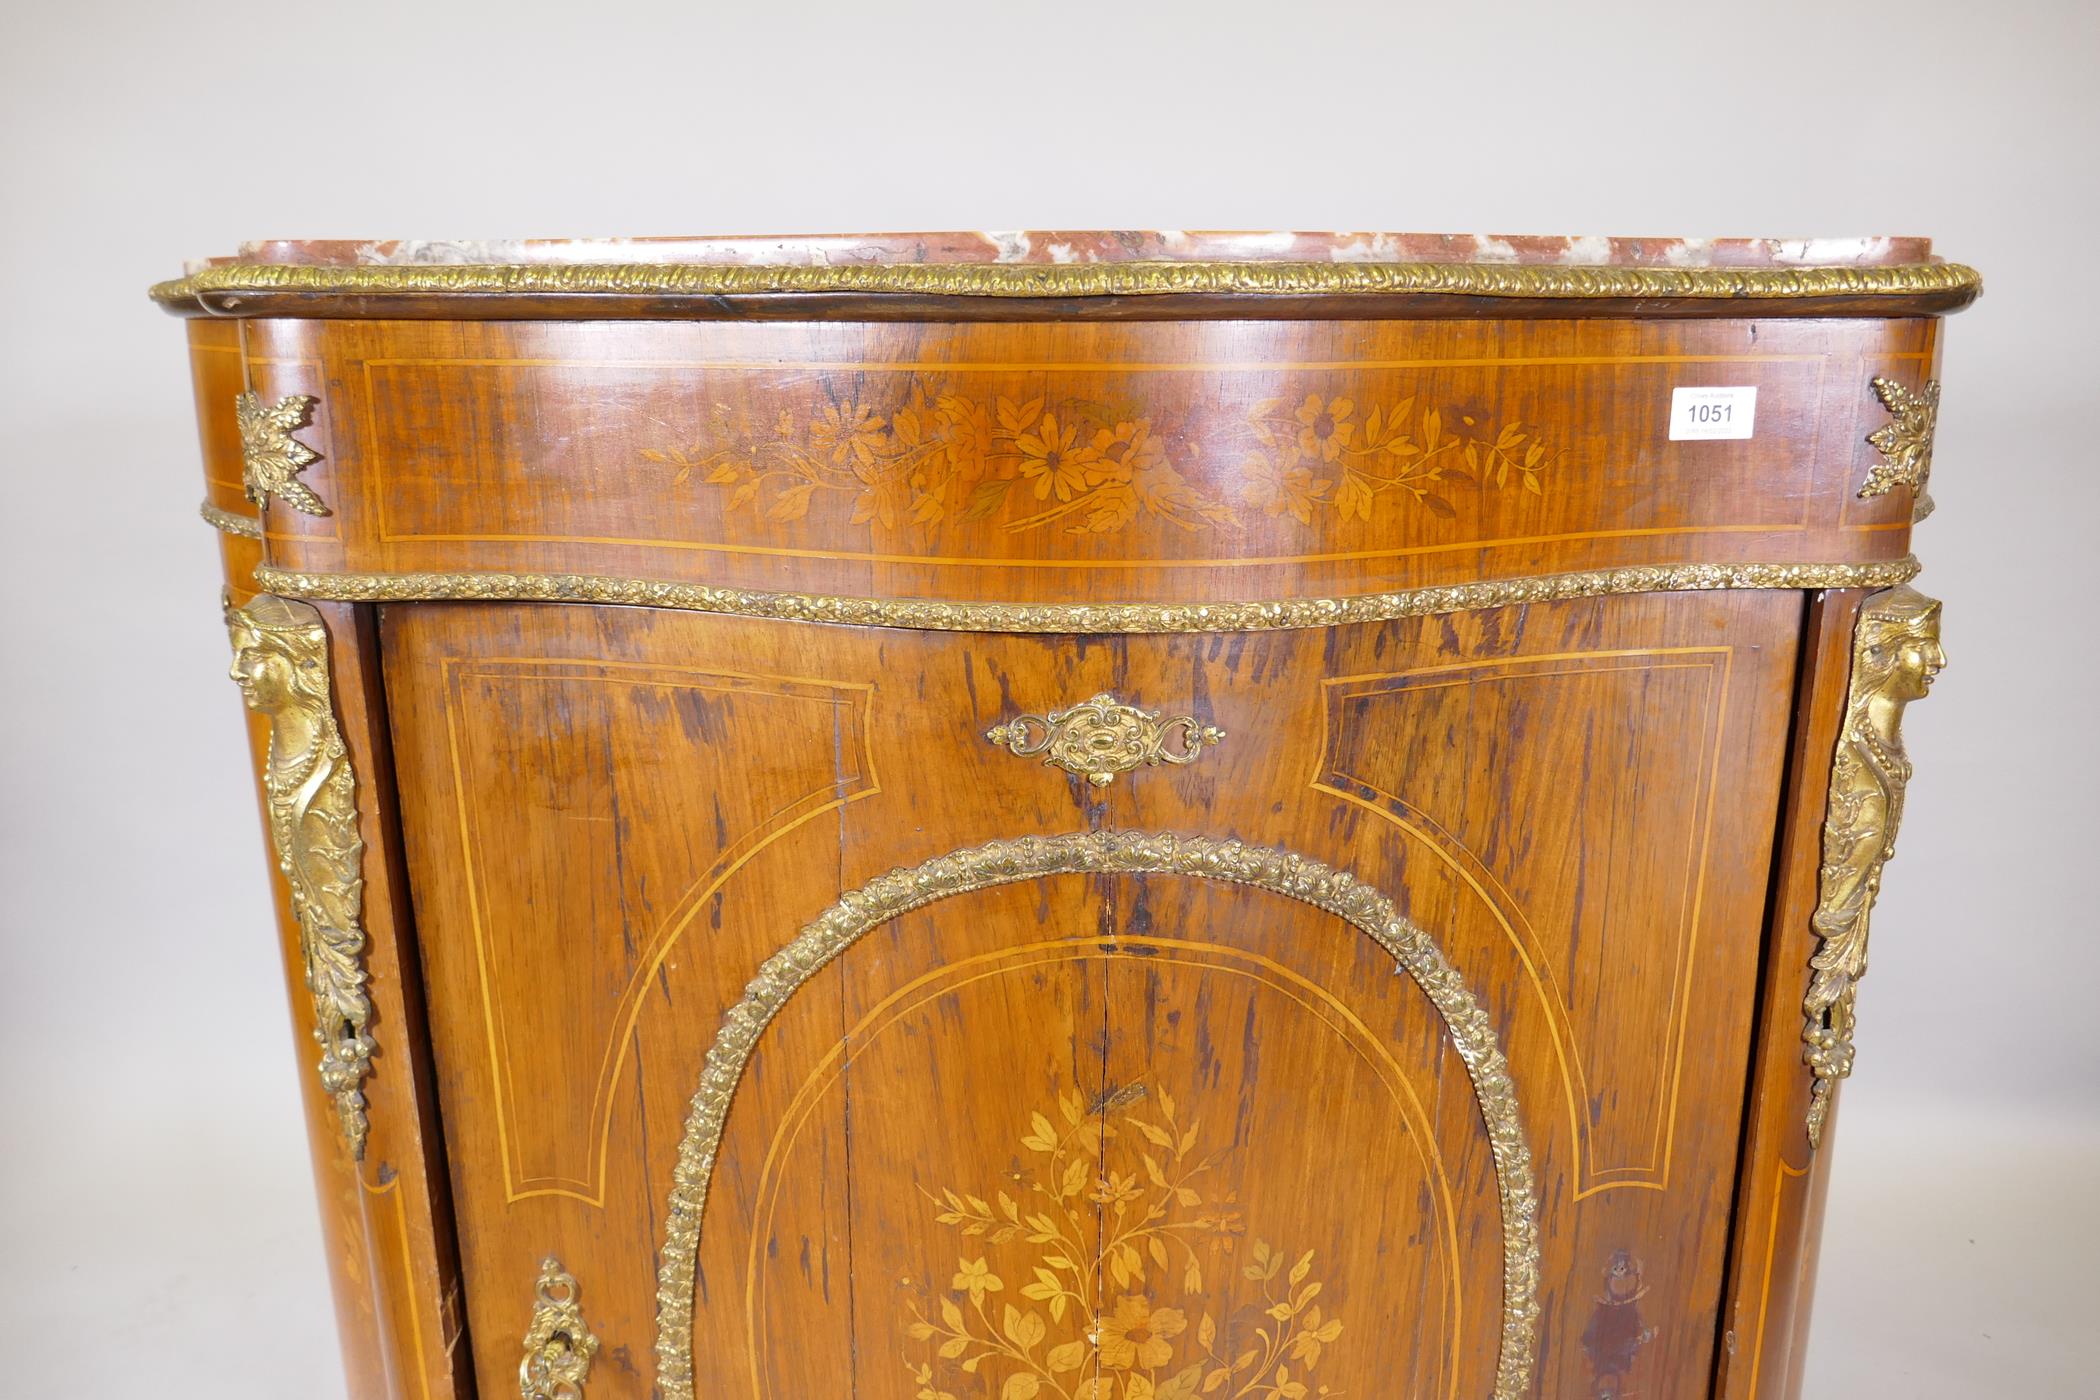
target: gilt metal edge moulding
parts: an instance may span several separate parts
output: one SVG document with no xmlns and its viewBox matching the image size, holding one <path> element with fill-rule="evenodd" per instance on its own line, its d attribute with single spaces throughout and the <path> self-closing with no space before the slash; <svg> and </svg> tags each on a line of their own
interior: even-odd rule
<svg viewBox="0 0 2100 1400">
<path fill-rule="evenodd" d="M 480 295 L 719 296 L 850 293 L 982 298 L 1090 298 L 1187 294 L 1268 296 L 1435 295 L 1547 300 L 1688 299 L 1710 301 L 1938 296 L 1963 305 L 1981 292 L 1980 274 L 1963 264 L 1936 262 L 1887 265 L 1768 267 L 1554 265 L 1476 262 L 1130 262 L 1053 264 L 902 263 L 769 266 L 690 264 L 445 264 L 347 265 L 233 264 L 211 267 L 151 287 L 151 297 L 166 308 L 238 311 L 240 294 L 465 296 Z"/>
<path fill-rule="evenodd" d="M 341 573 L 288 570 L 262 564 L 253 571 L 258 586 L 282 595 L 345 602 L 458 601 L 578 603 L 635 606 L 784 620 L 936 631 L 1118 634 L 1262 631 L 1384 621 L 1487 608 L 1638 593 L 1743 589 L 1813 590 L 1890 587 L 1913 579 L 1921 567 L 1914 555 L 1868 563 L 1648 565 L 1519 577 L 1331 598 L 1175 603 L 1028 604 L 889 599 L 743 590 L 629 577 L 495 572 Z"/>
<path fill-rule="evenodd" d="M 1904 745 L 1900 721 L 1909 702 L 1924 697 L 1946 660 L 1940 639 L 1941 603 L 1905 585 L 1867 598 L 1856 625 L 1844 717 L 1830 773 L 1819 875 L 1819 899 L 1812 923 L 1821 946 L 1811 960 L 1812 980 L 1803 1002 L 1805 1058 L 1815 1078 L 1806 1124 L 1811 1147 L 1819 1147 L 1834 1085 L 1853 1071 L 1856 989 L 1867 968 L 1869 926 L 1885 863 L 1892 857 L 1912 766 Z"/>
<path fill-rule="evenodd" d="M 199 505 L 199 516 L 208 524 L 223 533 L 260 541 L 264 536 L 260 519 L 226 510 L 207 500 Z"/>
<path fill-rule="evenodd" d="M 305 980 L 314 1004 L 319 1079 L 333 1100 L 341 1129 L 353 1157 L 362 1160 L 368 1128 L 363 1087 L 376 1046 L 367 1029 L 371 1011 L 363 962 L 367 939 L 362 924 L 362 840 L 357 827 L 356 782 L 335 713 L 327 634 L 318 612 L 305 604 L 262 593 L 241 608 L 227 595 L 222 603 L 234 657 L 230 671 L 248 706 L 269 720 L 269 744 L 264 776 L 269 828 L 300 932 Z"/>
<path fill-rule="evenodd" d="M 1503 1304 L 1494 1400 L 1518 1400 L 1529 1391 L 1537 1350 L 1540 1249 L 1537 1192 L 1517 1092 L 1491 1016 L 1428 933 L 1401 916 L 1392 901 L 1377 890 L 1313 858 L 1233 840 L 1155 832 L 1111 830 L 994 841 L 890 872 L 846 894 L 761 965 L 739 1002 L 725 1013 L 688 1110 L 668 1206 L 658 1288 L 657 1384 L 666 1400 L 697 1400 L 691 1364 L 692 1322 L 701 1231 L 716 1157 L 731 1102 L 758 1040 L 790 997 L 812 976 L 875 927 L 944 898 L 1057 874 L 1182 874 L 1257 888 L 1308 904 L 1341 919 L 1377 942 L 1429 997 L 1471 1079 L 1494 1161 L 1503 1233 Z"/>
</svg>

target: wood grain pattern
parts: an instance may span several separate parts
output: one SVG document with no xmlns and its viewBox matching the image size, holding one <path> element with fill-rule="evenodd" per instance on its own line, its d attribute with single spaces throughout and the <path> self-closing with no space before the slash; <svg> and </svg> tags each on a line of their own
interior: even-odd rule
<svg viewBox="0 0 2100 1400">
<path fill-rule="evenodd" d="M 1360 801 L 1468 886 L 1522 951 L 1531 988 L 1551 1020 L 1568 1116 L 1583 1147 L 1575 1188 L 1578 1197 L 1622 1186 L 1666 1189 L 1676 1128 L 1676 1086 L 1687 1042 L 1685 1019 L 1711 827 L 1734 648 L 1600 650 L 1329 680 L 1325 790 Z M 1584 736 L 1575 818 L 1518 845 L 1508 815 L 1546 807 L 1566 783 L 1565 748 L 1538 759 L 1525 750 L 1541 736 Z M 1426 757 L 1452 747 L 1476 753 L 1508 770 L 1508 781 L 1451 789 L 1449 773 Z M 1640 918 L 1677 932 L 1660 946 L 1614 947 L 1613 937 Z M 1656 833 L 1659 860 L 1636 864 L 1613 839 L 1626 830 Z M 1587 718 L 1603 711 L 1626 717 L 1619 733 L 1584 732 Z M 1661 960 L 1645 979 L 1618 975 L 1628 962 Z M 1589 1088 L 1604 1071 L 1618 1088 L 1607 1096 Z M 1593 956 L 1615 975 L 1601 977 L 1579 963 Z M 1628 1037 L 1652 1051 L 1644 1060 L 1627 1052 Z M 1677 852 L 1659 849 L 1664 831 L 1678 835 Z M 1655 782 L 1657 768 L 1679 771 L 1684 779 Z"/>
<path fill-rule="evenodd" d="M 1784 594 L 1606 600 L 1298 635 L 1092 640 L 935 636 L 585 608 L 407 606 L 386 612 L 387 682 L 403 766 L 430 779 L 404 809 L 470 1278 L 522 1277 L 548 1251 L 588 1282 L 593 1328 L 637 1367 L 593 1386 L 645 1395 L 660 1199 L 701 1056 L 744 977 L 833 895 L 887 869 L 991 838 L 1113 825 L 1235 835 L 1342 865 L 1402 899 L 1495 1012 L 1524 1100 L 1547 1212 L 1545 1394 L 1585 1384 L 1577 1318 L 1613 1249 L 1640 1251 L 1657 1288 L 1652 1376 L 1688 1387 L 1710 1367 L 1750 1000 L 1761 902 L 1799 603 Z M 1245 1224 L 1205 1256 L 1187 1323 L 1250 1328 L 1230 1287 L 1254 1242 L 1315 1256 L 1348 1329 L 1320 1363 L 1338 1389 L 1401 1373 L 1424 1393 L 1487 1394 L 1500 1298 L 1499 1221 L 1479 1112 L 1427 1006 L 1359 935 L 1296 906 L 1162 878 L 1067 878 L 954 900 L 878 929 L 799 993 L 764 1039 L 734 1106 L 702 1240 L 697 1393 L 799 1394 L 818 1377 L 851 1374 L 853 1395 L 915 1395 L 914 1366 L 946 1361 L 908 1336 L 914 1304 L 931 1320 L 966 1255 L 1003 1280 L 992 1323 L 1032 1278 L 1025 1240 L 983 1252 L 941 1219 L 940 1192 L 1014 1192 L 1031 1116 L 1076 1093 L 1091 1110 L 1138 1085 L 1220 1130 L 1214 1173 Z M 1198 766 L 1130 774 L 1106 791 L 994 748 L 980 732 L 1001 717 L 1106 689 L 1206 715 L 1229 734 Z M 617 1023 L 624 967 L 664 943 L 613 1093 L 602 1191 L 519 1192 L 506 1151 L 577 1159 L 597 1130 L 585 1089 L 607 1057 L 600 1027 Z M 686 700 L 693 677 L 730 671 L 828 686 L 821 743 L 748 690 Z M 485 1008 L 492 999 L 546 1028 L 503 1041 L 508 1081 L 542 1088 L 519 1129 L 500 1122 Z M 520 1295 L 486 1287 L 471 1295 L 484 1386 L 509 1368 Z M 837 799 L 715 879 L 757 811 L 806 812 L 816 754 Z M 460 676 L 562 675 L 563 687 L 502 687 L 463 711 Z M 491 932 L 536 961 L 482 958 Z M 665 940 L 698 889 L 703 908 Z"/>
</svg>

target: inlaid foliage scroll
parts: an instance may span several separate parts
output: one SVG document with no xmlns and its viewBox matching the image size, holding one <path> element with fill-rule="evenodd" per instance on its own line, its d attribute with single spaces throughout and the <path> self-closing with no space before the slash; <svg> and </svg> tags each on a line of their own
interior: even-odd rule
<svg viewBox="0 0 2100 1400">
<path fill-rule="evenodd" d="M 773 521 L 801 520 L 822 500 L 836 501 L 846 524 L 936 526 L 988 519 L 1010 534 L 1044 530 L 1108 536 L 1144 515 L 1187 529 L 1231 529 L 1246 519 L 1286 516 L 1310 526 L 1316 514 L 1368 522 L 1387 500 L 1449 519 L 1457 513 L 1448 493 L 1457 487 L 1543 493 L 1560 452 L 1537 428 L 1517 421 L 1489 423 L 1408 394 L 1378 402 L 1309 389 L 1254 402 L 1228 433 L 1242 484 L 1231 494 L 1205 484 L 1198 464 L 1207 428 L 1156 412 L 1145 404 L 978 395 L 946 382 L 916 376 L 892 398 L 843 391 L 799 414 L 783 407 L 769 424 L 753 425 L 717 404 L 705 439 L 689 445 L 645 448 L 642 458 L 670 468 L 669 487 L 697 484 L 724 489 L 730 509 L 748 508 Z"/>
</svg>

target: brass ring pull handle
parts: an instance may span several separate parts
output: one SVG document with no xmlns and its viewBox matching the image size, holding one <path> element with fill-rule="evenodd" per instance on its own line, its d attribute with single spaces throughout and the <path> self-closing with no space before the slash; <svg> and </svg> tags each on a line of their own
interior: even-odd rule
<svg viewBox="0 0 2100 1400">
<path fill-rule="evenodd" d="M 583 1322 L 579 1304 L 579 1289 L 575 1279 L 563 1270 L 557 1258 L 546 1258 L 536 1286 L 536 1302 L 531 1323 L 524 1340 L 524 1354 L 519 1370 L 521 1400 L 584 1400 L 584 1383 L 600 1343 Z"/>
<path fill-rule="evenodd" d="M 1159 711 L 1145 711 L 1117 700 L 1111 693 L 1101 693 L 1078 705 L 1043 715 L 1025 714 L 991 727 L 985 738 L 1023 758 L 1041 756 L 1043 763 L 1085 777 L 1094 786 L 1105 787 L 1119 774 L 1144 766 L 1187 765 L 1226 736 L 1223 730 L 1185 714 L 1162 719 Z"/>
</svg>

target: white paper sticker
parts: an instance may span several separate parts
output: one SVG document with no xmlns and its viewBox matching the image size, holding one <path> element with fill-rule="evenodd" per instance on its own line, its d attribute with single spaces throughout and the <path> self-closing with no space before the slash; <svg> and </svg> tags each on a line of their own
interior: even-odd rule
<svg viewBox="0 0 2100 1400">
<path fill-rule="evenodd" d="M 1673 389 L 1668 436 L 1670 440 L 1751 439 L 1753 434 L 1757 389 L 1753 387 L 1678 387 Z"/>
</svg>

